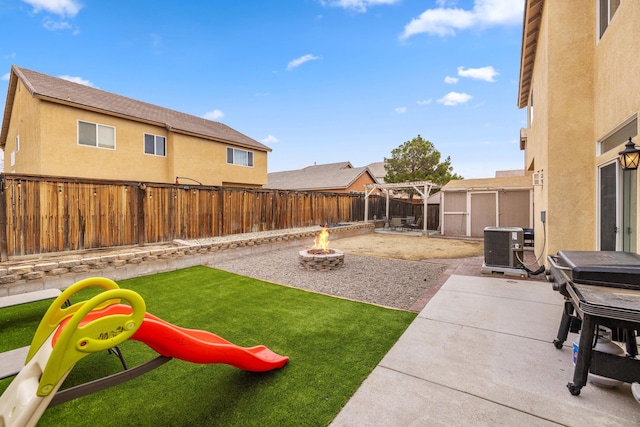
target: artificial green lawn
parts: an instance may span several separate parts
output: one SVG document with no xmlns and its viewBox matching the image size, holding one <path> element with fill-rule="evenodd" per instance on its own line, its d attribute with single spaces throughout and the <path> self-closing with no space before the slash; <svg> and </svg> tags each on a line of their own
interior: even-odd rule
<svg viewBox="0 0 640 427">
<path fill-rule="evenodd" d="M 47 409 L 38 426 L 120 426 L 125 425 L 148 426 L 303 426 L 323 426 L 330 422 L 411 322 L 417 314 L 327 296 L 265 282 L 215 269 L 200 266 L 176 271 L 120 281 L 118 286 L 138 292 L 146 302 L 148 312 L 179 326 L 210 331 L 238 345 L 249 347 L 262 343 L 277 353 L 289 356 L 290 360 L 283 368 L 264 373 L 250 373 L 225 365 L 199 365 L 175 359 L 149 373 L 118 386 Z M 46 302 L 0 310 L 0 352 L 28 344 L 42 315 L 48 306 Z M 83 358 L 72 371 L 62 388 L 81 383 L 122 370 L 119 359 L 103 352 Z M 153 359 L 157 354 L 140 342 L 128 341 L 120 346 L 130 367 Z M 0 381 L 0 392 L 4 391 L 11 379 Z"/>
</svg>

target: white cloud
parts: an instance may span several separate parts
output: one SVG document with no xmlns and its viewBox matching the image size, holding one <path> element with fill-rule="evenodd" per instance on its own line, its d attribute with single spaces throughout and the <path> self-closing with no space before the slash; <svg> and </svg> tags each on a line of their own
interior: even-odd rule
<svg viewBox="0 0 640 427">
<path fill-rule="evenodd" d="M 276 143 L 280 140 L 276 137 L 272 135 L 269 135 L 260 142 L 262 142 L 266 144 Z"/>
<path fill-rule="evenodd" d="M 457 67 L 458 75 L 462 77 L 466 77 L 477 80 L 481 80 L 489 82 L 495 82 L 494 78 L 500 74 L 495 70 L 493 66 L 487 66 L 480 68 L 470 68 L 466 69 L 463 67 Z"/>
<path fill-rule="evenodd" d="M 66 75 L 60 75 L 59 78 L 75 83 L 81 84 L 87 86 L 96 88 L 96 87 L 91 81 L 78 77 Z"/>
<path fill-rule="evenodd" d="M 224 117 L 224 113 L 221 110 L 215 109 L 206 113 L 205 113 L 203 117 L 209 120 L 215 121 L 223 117 Z"/>
<path fill-rule="evenodd" d="M 1 80 L 6 80 L 7 82 L 10 78 L 10 73 L 5 73 L 7 74 L 2 75 Z"/>
<path fill-rule="evenodd" d="M 426 99 L 428 100 L 421 100 L 417 101 L 417 104 L 420 105 L 428 105 L 432 103 L 432 100 L 430 99 Z"/>
<path fill-rule="evenodd" d="M 468 94 L 464 93 L 450 92 L 442 98 L 436 101 L 446 106 L 455 106 L 459 104 L 465 103 L 471 100 L 472 96 Z"/>
<path fill-rule="evenodd" d="M 308 54 L 293 60 L 287 65 L 286 71 L 290 71 L 299 66 L 309 61 L 321 59 L 320 58 L 311 54 Z"/>
<path fill-rule="evenodd" d="M 368 7 L 376 6 L 381 5 L 391 5 L 396 4 L 400 2 L 400 0 L 320 0 L 320 2 L 323 6 L 344 8 L 345 9 L 363 13 L 366 12 Z"/>
<path fill-rule="evenodd" d="M 406 113 L 407 109 L 407 107 L 403 107 L 398 107 L 394 109 L 395 113 L 399 114 L 403 114 Z"/>
<path fill-rule="evenodd" d="M 459 80 L 458 78 L 449 76 L 446 76 L 444 80 L 445 83 L 450 84 L 456 84 Z"/>
<path fill-rule="evenodd" d="M 64 17 L 75 17 L 82 7 L 82 5 L 76 0 L 21 0 L 24 2 L 32 6 L 35 14 L 43 10 L 50 13 Z"/>
<path fill-rule="evenodd" d="M 48 30 L 52 31 L 63 30 L 72 30 L 72 34 L 75 35 L 79 34 L 79 27 L 73 26 L 68 22 L 63 20 L 59 21 L 49 18 L 51 17 L 46 17 L 43 21 L 43 27 Z"/>
<path fill-rule="evenodd" d="M 517 25 L 521 23 L 524 11 L 524 0 L 474 0 L 474 5 L 471 11 L 455 7 L 442 7 L 447 3 L 439 1 L 440 7 L 426 10 L 417 18 L 412 19 L 405 27 L 401 38 L 406 39 L 414 35 L 424 33 L 441 36 L 453 36 L 457 30 L 463 30 L 473 28 L 485 28 L 495 26 Z"/>
</svg>

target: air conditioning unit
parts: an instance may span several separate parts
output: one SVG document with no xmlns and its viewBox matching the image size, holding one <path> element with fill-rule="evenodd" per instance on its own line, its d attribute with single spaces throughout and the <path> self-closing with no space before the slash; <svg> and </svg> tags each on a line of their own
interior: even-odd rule
<svg viewBox="0 0 640 427">
<path fill-rule="evenodd" d="M 497 267 L 513 269 L 519 269 L 522 265 L 523 256 L 524 236 L 523 229 L 518 227 L 486 227 L 484 230 L 484 256 L 485 258 L 484 265 L 488 267 Z"/>
</svg>

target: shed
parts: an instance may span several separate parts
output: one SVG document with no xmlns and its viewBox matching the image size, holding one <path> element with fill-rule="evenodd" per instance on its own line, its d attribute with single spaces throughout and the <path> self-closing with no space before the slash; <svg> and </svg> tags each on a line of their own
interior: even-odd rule
<svg viewBox="0 0 640 427">
<path fill-rule="evenodd" d="M 520 176 L 516 176 L 497 173 L 495 178 L 453 180 L 447 183 L 441 190 L 440 218 L 441 230 L 441 235 L 475 237 L 484 237 L 484 228 L 490 226 L 531 228 L 533 224 L 533 188 L 531 175 L 524 175 L 523 171 Z"/>
</svg>

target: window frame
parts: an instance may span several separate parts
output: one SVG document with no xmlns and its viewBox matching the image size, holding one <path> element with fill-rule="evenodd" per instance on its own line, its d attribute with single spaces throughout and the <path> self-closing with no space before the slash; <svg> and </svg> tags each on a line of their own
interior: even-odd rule
<svg viewBox="0 0 640 427">
<path fill-rule="evenodd" d="M 163 135 L 159 135 L 145 132 L 143 135 L 143 153 L 146 155 L 150 155 L 160 157 L 167 157 L 167 146 L 166 142 L 167 138 Z M 153 147 L 154 153 L 147 152 L 146 136 L 150 136 L 154 139 L 153 143 Z M 158 138 L 163 138 L 163 154 L 157 154 Z"/>
<path fill-rule="evenodd" d="M 103 149 L 114 150 L 116 149 L 116 127 L 114 126 L 106 125 L 98 123 L 91 122 L 79 119 L 77 122 L 77 145 L 85 147 L 90 147 Z M 95 126 L 95 145 L 83 143 L 80 142 L 80 124 L 82 123 Z M 112 146 L 100 144 L 100 128 L 111 129 L 113 130 L 113 144 Z"/>
<path fill-rule="evenodd" d="M 597 156 L 602 155 L 614 149 L 620 149 L 620 146 L 624 144 L 628 139 L 630 137 L 634 138 L 638 136 L 638 125 L 639 121 L 638 117 L 638 113 L 634 113 L 623 121 L 597 141 Z"/>
<path fill-rule="evenodd" d="M 227 147 L 226 154 L 226 163 L 232 165 L 238 166 L 249 167 L 254 168 L 254 152 L 252 151 L 242 149 L 233 147 Z M 238 163 L 237 156 L 236 154 L 240 152 L 246 153 L 246 163 Z"/>
<path fill-rule="evenodd" d="M 598 41 L 602 39 L 615 14 L 619 8 L 622 0 L 596 0 L 597 14 L 597 27 Z M 613 12 L 612 9 L 612 2 L 613 4 Z"/>
</svg>

